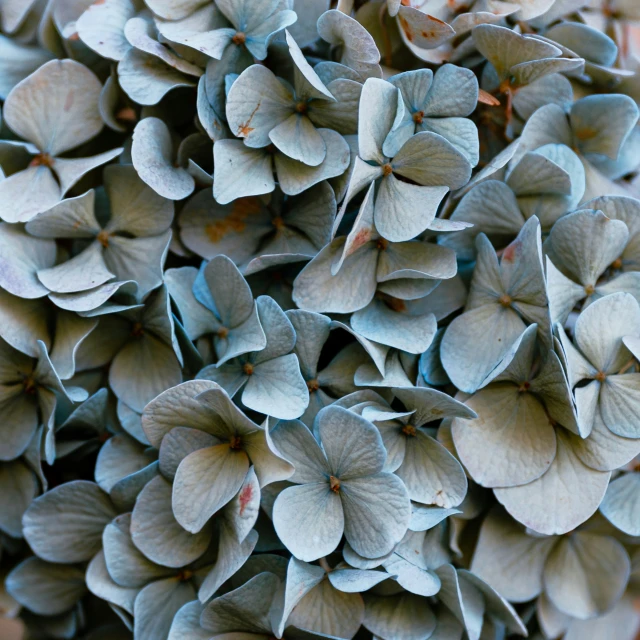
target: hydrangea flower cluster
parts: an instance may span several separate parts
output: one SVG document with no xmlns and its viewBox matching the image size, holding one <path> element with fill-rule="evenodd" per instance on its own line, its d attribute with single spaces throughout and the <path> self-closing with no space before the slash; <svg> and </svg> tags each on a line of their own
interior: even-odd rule
<svg viewBox="0 0 640 640">
<path fill-rule="evenodd" d="M 640 621 L 640 4 L 628 0 L 0 0 L 0 637 L 4 640 L 352 640 L 512 640 L 638 640 Z"/>
</svg>

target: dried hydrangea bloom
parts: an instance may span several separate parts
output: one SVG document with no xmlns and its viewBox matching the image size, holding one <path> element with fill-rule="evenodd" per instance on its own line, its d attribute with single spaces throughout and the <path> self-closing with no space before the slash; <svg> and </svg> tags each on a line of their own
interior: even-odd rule
<svg viewBox="0 0 640 640">
<path fill-rule="evenodd" d="M 218 255 L 209 262 L 202 265 L 199 271 L 192 267 L 185 267 L 180 270 L 175 270 L 168 274 L 167 287 L 177 306 L 189 338 L 194 340 L 207 336 L 211 337 L 217 360 L 216 367 L 220 366 L 232 359 L 247 353 L 264 349 L 267 340 L 258 314 L 258 310 L 251 291 L 245 279 L 230 259 L 222 255 Z"/>
<path fill-rule="evenodd" d="M 298 359 L 293 350 L 296 339 L 294 329 L 286 315 L 273 299 L 262 295 L 256 302 L 259 320 L 266 339 L 265 346 L 216 365 L 207 366 L 198 373 L 197 378 L 217 382 L 232 397 L 242 390 L 241 399 L 243 404 L 250 409 L 276 418 L 293 419 L 302 415 L 309 402 L 309 390 L 301 374 Z"/>
<path fill-rule="evenodd" d="M 405 486 L 397 476 L 383 470 L 386 454 L 380 435 L 370 422 L 343 408 L 329 406 L 317 415 L 314 425 L 317 434 L 318 442 L 306 426 L 297 421 L 281 422 L 271 431 L 275 444 L 285 457 L 293 462 L 295 470 L 290 479 L 296 486 L 285 489 L 278 497 L 274 505 L 274 525 L 279 536 L 298 559 L 309 561 L 317 559 L 334 551 L 344 534 L 352 547 L 359 553 L 367 557 L 378 557 L 390 551 L 406 532 L 409 515 L 409 499 Z M 375 525 L 366 514 L 375 514 Z"/>
<path fill-rule="evenodd" d="M 39 280 L 51 291 L 64 294 L 95 289 L 115 279 L 119 281 L 134 281 L 137 285 L 137 296 L 140 301 L 152 290 L 162 284 L 162 269 L 170 238 L 169 227 L 173 218 L 173 204 L 157 195 L 140 180 L 132 166 L 122 165 L 105 168 L 105 189 L 111 210 L 108 223 L 100 225 L 95 214 L 95 194 L 93 190 L 75 198 L 69 198 L 30 221 L 27 231 L 37 237 L 59 239 L 89 240 L 90 244 L 65 263 L 37 271 Z"/>
<path fill-rule="evenodd" d="M 478 257 L 465 312 L 449 325 L 442 340 L 441 349 L 442 364 L 451 380 L 460 390 L 471 393 L 487 383 L 509 359 L 511 351 L 526 328 L 528 322 L 536 323 L 542 339 L 550 343 L 550 324 L 545 280 L 543 271 L 539 222 L 535 216 L 528 220 L 516 238 L 502 253 L 500 262 L 491 244 L 482 233 L 476 239 Z M 470 348 L 474 349 L 474 356 L 468 359 L 464 354 Z"/>
<path fill-rule="evenodd" d="M 210 446 L 194 450 L 181 461 L 175 475 L 172 503 L 176 518 L 181 525 L 193 534 L 199 532 L 215 512 L 231 501 L 245 481 L 250 465 L 254 464 L 261 486 L 285 479 L 292 473 L 291 465 L 280 457 L 270 440 L 267 431 L 249 419 L 237 408 L 219 385 L 208 381 L 198 380 L 188 382 L 168 390 L 149 403 L 143 416 L 143 427 L 150 442 L 158 446 L 174 427 L 188 427 L 201 430 L 213 436 Z M 208 481 L 203 482 L 202 470 L 206 470 Z"/>
<path fill-rule="evenodd" d="M 235 640 L 355 638 L 372 633 L 379 640 L 494 640 L 526 635 L 567 640 L 633 640 L 640 627 L 637 599 L 638 470 L 637 387 L 640 352 L 638 100 L 635 12 L 628 0 L 459 0 L 25 0 L 0 0 L 0 89 L 6 125 L 0 143 L 0 382 L 5 394 L 0 432 L 0 563 L 4 612 L 29 638 L 78 637 L 88 640 Z"/>
<path fill-rule="evenodd" d="M 586 179 L 585 200 L 605 195 L 628 195 L 625 189 L 612 183 L 619 175 L 619 162 L 623 167 L 623 172 L 631 172 L 637 164 L 637 155 L 632 151 L 628 157 L 626 146 L 632 145 L 631 149 L 636 149 L 637 141 L 631 134 L 638 119 L 638 107 L 629 97 L 621 94 L 587 96 L 573 103 L 568 115 L 557 105 L 548 105 L 539 109 L 530 117 L 523 131 L 515 153 L 514 161 L 526 153 L 550 143 L 564 144 L 575 150 L 584 166 Z"/>
<path fill-rule="evenodd" d="M 390 83 L 376 78 L 370 78 L 364 84 L 360 104 L 358 138 L 358 153 L 338 221 L 342 219 L 348 203 L 356 194 L 375 181 L 380 181 L 375 200 L 374 217 L 376 226 L 383 237 L 391 241 L 409 240 L 423 231 L 436 214 L 437 208 L 449 189 L 455 189 L 463 186 L 468 182 L 471 172 L 471 166 L 466 157 L 441 135 L 427 131 L 421 131 L 410 137 L 398 148 L 394 140 L 388 138 L 389 134 L 402 120 L 405 109 L 400 91 Z"/>
<path fill-rule="evenodd" d="M 321 181 L 341 176 L 349 166 L 350 157 L 349 146 L 344 138 L 332 129 L 323 128 L 316 130 L 324 143 L 326 154 L 323 161 L 318 166 L 311 166 L 288 157 L 272 145 L 266 147 L 254 148 L 247 147 L 241 140 L 233 139 L 218 140 L 214 145 L 214 178 L 213 195 L 218 204 L 227 204 L 238 198 L 271 193 L 276 187 L 275 175 L 281 189 L 285 194 L 293 196 L 300 194 Z"/>
<path fill-rule="evenodd" d="M 151 0 L 150 4 L 153 11 L 163 19 L 158 21 L 159 30 L 169 40 L 194 49 L 218 60 L 234 56 L 229 50 L 239 49 L 246 50 L 252 56 L 259 60 L 264 60 L 267 56 L 267 50 L 270 43 L 279 32 L 296 22 L 296 13 L 289 8 L 294 3 L 277 0 L 262 0 L 258 3 L 248 3 L 244 0 L 216 0 L 216 2 L 197 1 L 182 3 L 180 7 L 174 7 L 166 0 Z"/>
<path fill-rule="evenodd" d="M 627 552 L 619 541 L 609 535 L 585 528 L 572 532 L 567 536 L 532 536 L 498 509 L 494 509 L 484 520 L 470 570 L 490 584 L 511 602 L 523 602 L 542 596 L 563 613 L 577 619 L 589 619 L 603 614 L 612 609 L 624 593 L 630 573 L 630 562 Z"/>
<path fill-rule="evenodd" d="M 335 238 L 303 269 L 294 282 L 293 299 L 300 308 L 311 311 L 342 313 L 354 312 L 351 318 L 352 328 L 366 338 L 385 345 L 394 346 L 415 353 L 422 353 L 432 341 L 436 327 L 435 317 L 429 313 L 404 314 L 408 307 L 403 300 L 422 297 L 439 285 L 439 280 L 453 277 L 457 271 L 453 252 L 435 244 L 416 240 L 404 242 L 390 242 L 380 235 L 375 222 L 374 185 L 371 184 L 348 236 Z M 394 333 L 394 325 L 404 327 L 401 333 Z"/>
<path fill-rule="evenodd" d="M 574 390 L 582 431 L 588 434 L 592 429 L 599 412 L 606 427 L 617 436 L 634 439 L 640 437 L 640 432 L 635 419 L 639 377 L 635 372 L 636 358 L 623 341 L 626 336 L 635 337 L 640 335 L 640 305 L 630 293 L 614 293 L 598 300 L 587 307 L 576 321 L 573 344 L 562 334 L 562 344 L 566 360 L 569 382 Z"/>
<path fill-rule="evenodd" d="M 74 185 L 89 171 L 117 157 L 123 149 L 117 148 L 88 158 L 62 157 L 69 151 L 94 138 L 103 128 L 98 106 L 101 85 L 97 77 L 86 67 L 72 60 L 56 61 L 47 63 L 15 86 L 7 97 L 3 111 L 5 121 L 12 131 L 25 140 L 24 147 L 30 156 L 22 167 L 3 180 L 0 189 L 3 204 L 0 210 L 0 217 L 9 222 L 24 222 L 59 202 Z"/>
<path fill-rule="evenodd" d="M 540 221 L 542 233 L 546 235 L 561 216 L 575 209 L 582 200 L 585 188 L 585 171 L 579 158 L 569 147 L 559 144 L 548 144 L 526 154 L 516 162 L 509 165 L 505 171 L 504 182 L 493 179 L 483 181 L 475 185 L 465 194 L 450 217 L 451 221 L 463 221 L 474 225 L 460 233 L 443 235 L 439 239 L 440 244 L 455 249 L 459 259 L 472 259 L 475 255 L 474 240 L 481 231 L 500 249 L 517 236 L 527 219 L 535 214 Z"/>
<path fill-rule="evenodd" d="M 294 40 L 287 32 L 287 39 L 295 66 L 293 91 L 288 88 L 285 83 L 262 65 L 254 65 L 245 70 L 232 84 L 227 96 L 227 118 L 230 129 L 237 136 L 244 139 L 246 145 L 253 148 L 265 147 L 272 143 L 286 156 L 310 166 L 317 166 L 324 161 L 327 151 L 325 142 L 316 127 L 330 128 L 342 134 L 354 134 L 358 125 L 355 116 L 361 89 L 360 83 L 345 79 L 337 79 L 326 86 L 307 62 Z M 337 97 L 333 95 L 331 88 L 337 91 Z"/>
</svg>

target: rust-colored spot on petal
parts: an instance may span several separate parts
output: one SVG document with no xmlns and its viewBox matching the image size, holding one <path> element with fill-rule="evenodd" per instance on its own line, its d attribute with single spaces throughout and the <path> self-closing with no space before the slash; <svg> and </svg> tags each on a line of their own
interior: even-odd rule
<svg viewBox="0 0 640 640">
<path fill-rule="evenodd" d="M 483 89 L 479 89 L 478 96 L 478 102 L 490 106 L 500 106 L 500 101 L 489 93 Z"/>
<path fill-rule="evenodd" d="M 339 493 L 340 489 L 340 483 L 339 479 L 334 476 L 330 476 L 329 481 L 330 479 L 330 489 L 335 493 Z"/>
<path fill-rule="evenodd" d="M 352 251 L 362 246 L 371 240 L 371 228 L 363 228 L 358 231 L 354 237 L 350 245 L 350 248 Z"/>
<path fill-rule="evenodd" d="M 575 135 L 578 140 L 583 141 L 591 139 L 598 135 L 599 131 L 598 129 L 590 127 L 583 127 L 575 130 Z"/>
<path fill-rule="evenodd" d="M 399 21 L 402 28 L 408 40 L 411 42 L 414 40 L 414 35 L 408 22 L 404 17 L 398 16 Z"/>
<path fill-rule="evenodd" d="M 233 202 L 231 213 L 221 220 L 216 220 L 205 227 L 205 232 L 210 241 L 214 243 L 219 243 L 229 232 L 241 233 L 245 230 L 246 226 L 245 222 L 247 218 L 260 212 L 261 208 L 260 202 L 255 198 L 240 198 Z"/>
<path fill-rule="evenodd" d="M 516 240 L 505 248 L 502 254 L 502 262 L 513 262 L 516 256 L 516 254 L 520 248 L 520 241 Z"/>
<path fill-rule="evenodd" d="M 66 97 L 65 102 L 63 106 L 64 111 L 68 112 L 71 108 L 73 106 L 75 97 L 74 92 L 73 90 L 70 90 Z"/>
<path fill-rule="evenodd" d="M 426 14 L 429 19 L 433 21 L 442 25 L 447 26 L 447 23 L 429 14 Z"/>
<path fill-rule="evenodd" d="M 239 495 L 239 502 L 240 504 L 239 515 L 243 515 L 244 512 L 248 504 L 251 500 L 253 496 L 253 485 L 246 485 L 241 491 Z"/>
<path fill-rule="evenodd" d="M 261 101 L 256 106 L 246 122 L 240 125 L 238 128 L 237 137 L 245 137 L 249 135 L 255 128 L 249 126 L 253 118 L 260 107 Z"/>
</svg>

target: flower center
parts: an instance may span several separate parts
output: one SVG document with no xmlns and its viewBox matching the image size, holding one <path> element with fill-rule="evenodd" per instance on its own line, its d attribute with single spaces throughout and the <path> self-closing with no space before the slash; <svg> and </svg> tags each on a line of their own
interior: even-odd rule
<svg viewBox="0 0 640 640">
<path fill-rule="evenodd" d="M 414 122 L 417 124 L 421 124 L 423 121 L 424 116 L 424 112 L 422 111 L 418 111 L 414 113 L 412 117 Z"/>
<path fill-rule="evenodd" d="M 225 327 L 220 327 L 216 332 L 216 334 L 219 338 L 224 339 L 228 336 L 230 330 Z"/>
<path fill-rule="evenodd" d="M 281 216 L 277 216 L 272 219 L 272 223 L 275 228 L 279 231 L 283 229 L 285 225 L 282 217 Z"/>
<path fill-rule="evenodd" d="M 390 163 L 387 163 L 382 166 L 383 175 L 386 176 L 390 175 L 392 173 L 393 169 Z"/>
<path fill-rule="evenodd" d="M 107 231 L 103 230 L 98 233 L 99 234 L 95 237 L 101 245 L 106 248 L 109 246 L 109 239 L 110 235 Z"/>
<path fill-rule="evenodd" d="M 230 449 L 235 450 L 241 450 L 242 448 L 242 441 L 241 437 L 237 436 L 232 436 L 230 439 L 229 443 Z"/>
<path fill-rule="evenodd" d="M 388 247 L 388 242 L 387 240 L 383 238 L 379 238 L 376 243 L 377 249 L 381 251 L 385 251 Z"/>
<path fill-rule="evenodd" d="M 295 106 L 295 110 L 300 114 L 306 114 L 308 110 L 308 103 L 304 101 L 299 101 Z"/>
<path fill-rule="evenodd" d="M 133 326 L 131 331 L 131 335 L 135 338 L 139 338 L 143 336 L 144 334 L 144 330 L 143 326 L 141 322 L 136 322 Z"/>
<path fill-rule="evenodd" d="M 339 479 L 334 476 L 330 476 L 329 481 L 330 479 L 330 489 L 335 493 L 339 493 L 340 489 L 340 483 Z"/>
<path fill-rule="evenodd" d="M 506 307 L 510 307 L 512 302 L 512 298 L 508 295 L 507 294 L 503 294 L 498 300 L 498 301 L 502 306 Z"/>
<path fill-rule="evenodd" d="M 595 376 L 595 380 L 596 380 L 602 383 L 603 382 L 604 382 L 607 376 L 605 375 L 607 374 L 602 371 L 599 371 Z"/>
<path fill-rule="evenodd" d="M 416 427 L 415 426 L 411 424 L 406 424 L 402 429 L 402 433 L 408 436 L 412 437 L 416 437 L 417 433 Z"/>
<path fill-rule="evenodd" d="M 254 372 L 254 368 L 252 364 L 251 363 L 247 363 L 243 365 L 243 370 L 246 375 L 251 376 Z"/>
<path fill-rule="evenodd" d="M 45 166 L 51 168 L 54 163 L 54 159 L 50 154 L 46 153 L 40 153 L 35 156 L 31 161 L 29 165 L 31 167 Z"/>
<path fill-rule="evenodd" d="M 590 296 L 594 294 L 595 290 L 595 289 L 594 285 L 589 284 L 584 287 L 584 290 L 587 296 Z"/>
<path fill-rule="evenodd" d="M 307 382 L 307 386 L 310 393 L 312 393 L 318 391 L 320 387 L 319 383 L 317 379 L 313 379 L 308 381 Z"/>
<path fill-rule="evenodd" d="M 37 387 L 36 381 L 31 373 L 30 375 L 25 376 L 23 380 L 24 392 L 29 395 L 32 395 L 36 393 Z"/>
<path fill-rule="evenodd" d="M 618 258 L 611 264 L 611 268 L 615 269 L 613 270 L 618 270 L 622 268 L 623 265 L 622 258 Z"/>
<path fill-rule="evenodd" d="M 185 582 L 189 580 L 193 577 L 193 572 L 189 570 L 185 569 L 184 569 L 179 572 L 177 577 L 180 582 Z"/>
<path fill-rule="evenodd" d="M 530 382 L 526 381 L 525 381 L 519 386 L 518 390 L 520 393 L 529 391 L 531 384 L 530 386 Z"/>
<path fill-rule="evenodd" d="M 245 44 L 246 40 L 246 34 L 242 32 L 236 32 L 234 36 L 232 38 L 232 42 L 236 45 L 240 46 Z"/>
</svg>

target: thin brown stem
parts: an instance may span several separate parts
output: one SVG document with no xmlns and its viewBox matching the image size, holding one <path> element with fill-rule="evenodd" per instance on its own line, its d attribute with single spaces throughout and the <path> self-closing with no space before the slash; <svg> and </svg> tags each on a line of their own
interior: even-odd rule
<svg viewBox="0 0 640 640">
<path fill-rule="evenodd" d="M 332 569 L 327 560 L 326 557 L 323 557 L 318 560 L 320 567 L 321 567 L 328 573 L 332 571 Z"/>
</svg>

